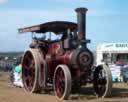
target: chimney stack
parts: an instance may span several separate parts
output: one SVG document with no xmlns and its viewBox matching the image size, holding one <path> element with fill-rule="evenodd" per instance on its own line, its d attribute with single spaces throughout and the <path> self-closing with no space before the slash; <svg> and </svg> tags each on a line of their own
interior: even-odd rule
<svg viewBox="0 0 128 102">
<path fill-rule="evenodd" d="M 89 10 L 86 8 L 78 8 L 75 10 L 77 13 L 77 19 L 78 33 L 78 39 L 81 40 L 86 40 L 86 12 Z"/>
</svg>

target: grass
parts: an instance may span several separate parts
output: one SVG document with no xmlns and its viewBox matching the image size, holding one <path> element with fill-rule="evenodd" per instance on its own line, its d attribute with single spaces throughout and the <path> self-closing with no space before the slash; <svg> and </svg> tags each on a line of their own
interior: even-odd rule
<svg viewBox="0 0 128 102">
<path fill-rule="evenodd" d="M 114 83 L 113 86 L 112 97 L 128 97 L 128 83 Z"/>
</svg>

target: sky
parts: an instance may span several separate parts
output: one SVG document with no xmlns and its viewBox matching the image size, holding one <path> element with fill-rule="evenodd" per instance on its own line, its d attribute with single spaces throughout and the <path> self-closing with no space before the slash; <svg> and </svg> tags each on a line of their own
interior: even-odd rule
<svg viewBox="0 0 128 102">
<path fill-rule="evenodd" d="M 79 7 L 85 7 L 88 9 L 87 16 L 87 23 L 86 21 L 87 27 L 87 38 L 91 40 L 91 43 L 88 44 L 88 47 L 93 50 L 96 50 L 97 45 L 101 43 L 109 42 L 113 43 L 120 42 L 128 42 L 128 5 L 128 0 L 0 0 L 0 52 L 15 51 L 23 51 L 28 48 L 29 45 L 31 41 L 31 34 L 29 33 L 23 34 L 19 34 L 18 32 L 18 28 L 22 28 L 25 27 L 39 24 L 50 21 L 62 20 L 67 21 L 71 21 L 76 22 L 76 13 L 74 10 Z"/>
</svg>

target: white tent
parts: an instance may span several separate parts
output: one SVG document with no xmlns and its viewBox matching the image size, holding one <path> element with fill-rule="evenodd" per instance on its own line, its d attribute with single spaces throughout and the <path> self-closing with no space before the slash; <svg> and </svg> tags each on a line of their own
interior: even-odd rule
<svg viewBox="0 0 128 102">
<path fill-rule="evenodd" d="M 103 58 L 103 54 L 106 54 L 104 53 L 108 54 L 108 58 L 112 59 L 111 58 L 112 56 L 110 55 L 115 54 L 128 54 L 128 43 L 101 43 L 103 44 L 99 44 L 97 47 L 96 54 L 96 63 L 98 64 L 102 63 Z"/>
</svg>

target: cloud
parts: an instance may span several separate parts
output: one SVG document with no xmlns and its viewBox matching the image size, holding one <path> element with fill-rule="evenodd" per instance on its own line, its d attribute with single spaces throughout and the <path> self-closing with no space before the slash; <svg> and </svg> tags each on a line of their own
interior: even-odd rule
<svg viewBox="0 0 128 102">
<path fill-rule="evenodd" d="M 8 0 L 0 0 L 0 5 L 4 4 L 8 2 Z"/>
<path fill-rule="evenodd" d="M 0 20 L 1 24 L 0 25 L 0 29 L 1 27 L 0 31 L 4 32 L 7 28 L 10 32 L 10 30 L 13 30 L 17 28 L 22 27 L 29 26 L 42 23 L 50 21 L 61 20 L 67 21 L 71 21 L 75 22 L 77 21 L 76 18 L 76 14 L 74 10 L 67 10 L 69 9 L 60 10 L 62 9 L 58 10 L 54 11 L 54 10 L 25 10 L 21 9 L 23 10 L 7 9 L 9 10 L 5 9 L 7 10 L 0 10 L 1 13 L 0 14 L 1 19 Z M 124 15 L 128 16 L 128 13 L 124 11 L 124 12 L 113 11 L 109 10 L 104 10 L 96 9 L 98 10 L 94 9 L 96 10 L 92 9 L 89 9 L 88 13 L 87 11 L 87 15 L 88 17 L 93 16 L 91 17 L 98 16 L 116 16 L 121 15 L 126 16 Z"/>
<path fill-rule="evenodd" d="M 75 18 L 71 16 L 75 14 L 70 15 L 72 14 L 71 13 L 67 13 L 67 11 L 62 12 L 61 10 L 56 11 L 52 10 L 53 11 L 43 10 L 30 10 L 8 9 L 3 9 L 5 10 L 0 10 L 0 18 L 1 16 L 0 23 L 0 42 L 0 51 L 15 51 L 13 50 L 19 51 L 23 50 L 29 46 L 31 39 L 30 34 L 25 34 L 19 35 L 17 29 L 20 28 L 24 27 L 31 26 L 39 24 L 50 21 L 57 20 L 68 20 L 68 21 L 73 18 Z M 8 39 L 8 40 L 5 39 L 9 38 Z M 21 47 L 16 47 L 19 46 Z M 6 44 L 5 42 L 6 40 Z"/>
<path fill-rule="evenodd" d="M 14 50 L 18 51 L 23 50 L 29 46 L 31 39 L 29 34 L 27 34 L 19 35 L 17 29 L 20 28 L 34 25 L 50 21 L 57 20 L 73 21 L 76 22 L 76 14 L 74 10 L 72 9 L 67 9 L 49 10 L 44 10 L 22 9 L 3 9 L 5 10 L 0 10 L 0 30 L 0 49 L 1 51 L 12 50 L 12 51 Z M 100 24 L 99 22 L 104 20 L 93 19 L 96 18 L 96 17 L 93 16 L 111 16 L 116 15 L 114 16 L 123 15 L 127 15 L 128 17 L 128 13 L 125 11 L 121 12 L 117 11 L 112 11 L 108 9 L 93 9 L 89 8 L 87 15 L 89 19 L 89 16 L 91 16 L 95 18 L 91 19 L 91 17 L 88 22 L 90 26 L 88 26 L 88 31 L 93 34 L 93 33 L 95 34 L 95 29 L 92 30 L 92 25 Z M 108 28 L 106 27 L 102 28 L 102 27 L 98 25 L 98 26 L 96 29 L 97 33 L 104 33 L 100 31 L 102 30 L 100 29 Z M 113 27 L 113 25 L 115 25 L 110 22 L 109 22 L 110 24 L 109 24 L 105 23 L 108 27 L 111 23 Z M 97 31 L 98 27 L 100 30 L 98 31 Z M 93 37 L 94 35 L 92 35 L 92 39 Z M 20 44 L 20 47 L 16 47 L 19 46 Z M 108 19 L 107 23 L 109 21 Z M 9 38 L 9 40 L 6 39 Z M 127 23 L 126 26 L 127 28 Z M 112 22 L 114 22 L 113 20 Z M 6 44 L 5 42 L 6 40 Z M 95 39 L 94 40 L 95 42 Z"/>
<path fill-rule="evenodd" d="M 2 22 L 6 20 L 6 22 L 9 22 L 7 23 L 11 22 L 15 23 L 23 21 L 24 21 L 26 22 L 22 22 L 26 24 L 27 22 L 30 23 L 30 22 L 35 23 L 33 22 L 38 23 L 38 21 L 42 22 L 46 21 L 44 22 L 55 20 L 70 20 L 70 19 L 74 17 L 72 16 L 76 16 L 74 12 L 73 14 L 73 11 L 69 12 L 71 11 L 65 10 L 62 12 L 62 10 L 56 10 L 58 11 L 51 10 L 53 11 L 45 10 L 25 10 L 21 9 L 23 10 L 7 9 L 9 10 L 5 9 L 7 10 L 0 10 L 1 13 L 0 14 L 1 19 L 0 20 Z"/>
</svg>

